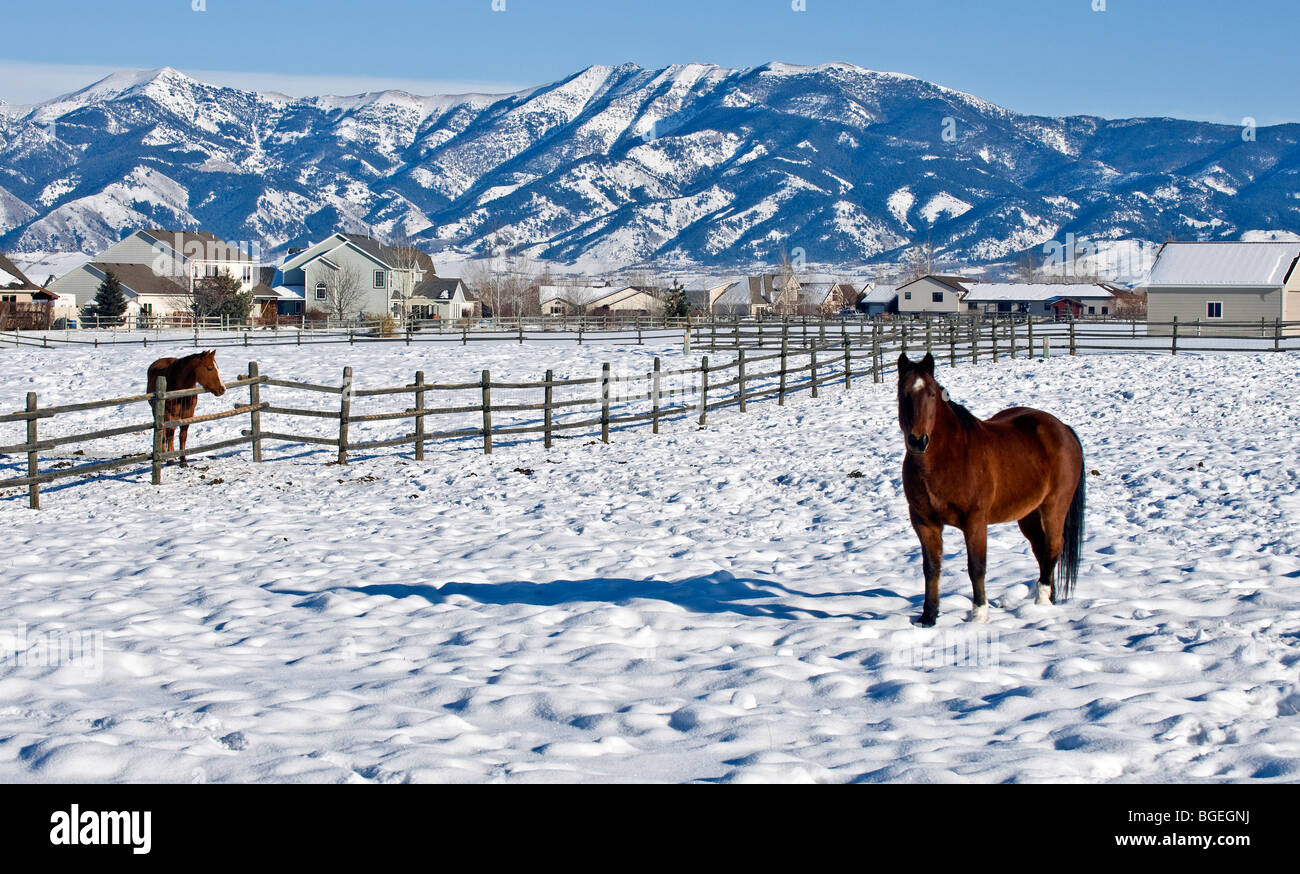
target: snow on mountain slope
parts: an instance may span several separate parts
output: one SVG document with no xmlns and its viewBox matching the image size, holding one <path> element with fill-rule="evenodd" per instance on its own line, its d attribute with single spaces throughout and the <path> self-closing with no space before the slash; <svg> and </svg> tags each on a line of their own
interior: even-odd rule
<svg viewBox="0 0 1300 874">
<path fill-rule="evenodd" d="M 8 250 L 101 249 L 143 221 L 201 227 L 232 239 L 258 239 L 266 250 L 305 242 L 336 228 L 415 232 L 449 256 L 464 257 L 492 246 L 570 264 L 593 259 L 619 266 L 671 259 L 708 267 L 771 264 L 783 248 L 802 247 L 809 262 L 833 266 L 899 259 L 908 246 L 929 240 L 940 259 L 958 263 L 1009 259 L 1063 232 L 1101 239 L 1232 238 L 1246 230 L 1300 233 L 1300 124 L 1261 129 L 1255 143 L 1244 143 L 1235 127 L 1165 119 L 1040 118 L 1018 115 L 970 95 L 908 76 L 839 64 L 800 66 L 773 63 L 745 71 L 694 63 L 650 71 L 630 64 L 590 67 L 557 82 L 511 95 L 416 96 L 399 91 L 300 99 L 209 86 L 170 69 L 124 72 L 39 106 L 0 112 L 0 244 Z M 160 190 L 141 180 L 144 171 L 156 174 Z"/>
</svg>

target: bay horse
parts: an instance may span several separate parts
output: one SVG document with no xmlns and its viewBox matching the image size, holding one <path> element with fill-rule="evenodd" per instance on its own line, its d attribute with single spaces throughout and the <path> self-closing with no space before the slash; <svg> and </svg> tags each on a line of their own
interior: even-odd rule
<svg viewBox="0 0 1300 874">
<path fill-rule="evenodd" d="M 201 386 L 219 398 L 226 390 L 215 363 L 215 349 L 179 358 L 170 357 L 158 359 L 149 366 L 147 374 L 147 393 L 155 393 L 158 378 L 165 375 L 167 392 L 189 389 Z M 184 398 L 168 399 L 165 403 L 165 419 L 171 421 L 193 417 L 199 396 L 193 395 Z M 166 433 L 166 452 L 174 451 L 174 428 L 167 428 Z M 183 454 L 187 443 L 188 425 L 181 425 L 180 430 L 180 448 Z M 181 467 L 187 466 L 187 460 L 182 453 L 180 460 Z"/>
<path fill-rule="evenodd" d="M 952 400 L 934 378 L 934 360 L 931 354 L 914 363 L 904 352 L 898 360 L 898 411 L 906 449 L 903 465 L 903 485 L 912 525 L 922 545 L 925 589 L 921 626 L 934 626 L 938 615 L 943 526 L 959 527 L 964 533 L 973 598 L 970 621 L 985 622 L 989 618 L 985 586 L 987 525 L 1016 521 L 1031 546 L 1039 567 L 1036 604 L 1057 603 L 1058 591 L 1067 600 L 1077 580 L 1086 500 L 1083 446 L 1074 430 L 1043 410 L 1012 406 L 983 421 Z"/>
</svg>

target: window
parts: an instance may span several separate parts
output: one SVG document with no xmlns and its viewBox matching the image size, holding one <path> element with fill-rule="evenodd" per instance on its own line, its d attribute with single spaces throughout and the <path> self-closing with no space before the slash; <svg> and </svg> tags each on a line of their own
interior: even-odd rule
<svg viewBox="0 0 1300 874">
<path fill-rule="evenodd" d="M 1012 306 L 1011 302 L 998 302 L 997 307 L 997 311 L 1000 313 L 1010 313 L 1012 310 Z"/>
<path fill-rule="evenodd" d="M 327 300 L 327 285 L 322 282 L 315 285 L 315 299 L 318 301 L 322 301 Z"/>
<path fill-rule="evenodd" d="M 248 282 L 252 280 L 252 266 L 245 266 L 243 269 L 243 281 Z"/>
<path fill-rule="evenodd" d="M 385 288 L 385 272 L 382 270 L 375 270 L 374 272 L 373 287 L 377 289 Z"/>
<path fill-rule="evenodd" d="M 1207 301 L 1206 317 L 1210 319 L 1221 319 L 1223 316 L 1223 305 L 1221 301 Z"/>
<path fill-rule="evenodd" d="M 906 293 L 905 291 L 905 299 L 907 300 L 911 300 L 912 298 L 912 293 L 911 291 L 907 291 Z"/>
<path fill-rule="evenodd" d="M 932 293 L 932 302 L 937 303 L 944 303 L 944 293 L 941 291 L 937 291 Z"/>
<path fill-rule="evenodd" d="M 1095 306 L 1089 306 L 1088 309 L 1088 314 L 1090 315 L 1094 315 L 1096 314 L 1096 310 Z"/>
<path fill-rule="evenodd" d="M 17 295 L 0 295 L 0 302 L 17 302 Z"/>
<path fill-rule="evenodd" d="M 1102 315 L 1108 315 L 1109 313 L 1109 307 L 1107 306 L 1103 306 L 1101 310 Z"/>
</svg>

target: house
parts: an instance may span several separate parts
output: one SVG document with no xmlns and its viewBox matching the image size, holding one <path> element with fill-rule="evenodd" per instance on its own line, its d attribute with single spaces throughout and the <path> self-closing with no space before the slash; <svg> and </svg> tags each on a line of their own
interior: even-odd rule
<svg viewBox="0 0 1300 874">
<path fill-rule="evenodd" d="M 0 330 L 27 329 L 45 329 L 50 327 L 56 315 L 54 308 L 58 295 L 43 288 L 30 281 L 20 268 L 0 253 Z"/>
<path fill-rule="evenodd" d="M 389 246 L 372 237 L 357 234 L 335 233 L 321 241 L 288 255 L 279 268 L 279 282 L 272 288 L 281 289 L 283 295 L 301 297 L 307 309 L 352 317 L 377 314 L 404 316 L 408 302 L 421 282 L 437 277 L 428 255 L 412 247 Z"/>
<path fill-rule="evenodd" d="M 859 294 L 856 288 L 851 283 L 813 283 L 800 286 L 799 295 L 800 302 L 797 315 L 828 317 L 837 316 L 842 310 L 856 310 Z"/>
<path fill-rule="evenodd" d="M 149 265 L 133 263 L 109 263 L 96 261 L 84 265 L 64 279 L 75 279 L 96 290 L 106 279 L 110 272 L 117 277 L 127 302 L 126 316 L 133 319 L 145 319 L 184 312 L 191 293 L 182 283 L 184 278 L 157 274 Z M 84 299 L 89 304 L 94 298 L 96 292 L 90 291 Z"/>
<path fill-rule="evenodd" d="M 967 291 L 962 300 L 967 309 L 988 315 L 1004 313 L 1012 313 L 1040 317 L 1078 317 L 1115 315 L 1116 301 L 1112 288 L 1100 283 L 1082 284 L 1012 283 L 983 283 Z"/>
<path fill-rule="evenodd" d="M 195 281 L 228 273 L 239 281 L 241 292 L 252 290 L 261 280 L 260 265 L 252 254 L 207 232 L 150 229 L 135 231 L 88 261 L 70 270 L 50 284 L 50 290 L 69 301 L 69 305 L 84 306 L 93 299 L 106 272 L 111 270 L 120 276 L 130 273 L 134 282 L 128 295 L 128 316 L 188 313 Z M 142 270 L 169 281 L 161 284 L 145 280 Z"/>
<path fill-rule="evenodd" d="M 1175 318 L 1181 323 L 1222 324 L 1224 334 L 1258 335 L 1260 322 L 1300 321 L 1300 268 L 1300 242 L 1169 242 L 1161 247 L 1148 277 L 1137 287 L 1147 292 L 1148 333 L 1170 335 Z"/>
<path fill-rule="evenodd" d="M 927 313 L 939 313 L 954 314 L 965 310 L 962 301 L 968 290 L 966 286 L 976 281 L 961 276 L 927 275 L 898 286 L 898 311 L 900 315 L 917 315 Z"/>
<path fill-rule="evenodd" d="M 629 316 L 637 315 L 658 316 L 664 312 L 664 301 L 650 290 L 643 287 L 625 286 L 541 285 L 539 289 L 539 301 L 543 315 L 579 315 L 602 316 L 614 314 Z"/>
<path fill-rule="evenodd" d="M 883 285 L 875 286 L 867 285 L 861 290 L 858 306 L 868 317 L 875 318 L 888 314 L 894 314 L 898 312 L 898 290 L 896 285 Z"/>
<path fill-rule="evenodd" d="M 409 316 L 414 319 L 475 319 L 482 316 L 482 303 L 460 278 L 434 278 L 424 279 L 416 288 L 409 301 Z"/>
</svg>

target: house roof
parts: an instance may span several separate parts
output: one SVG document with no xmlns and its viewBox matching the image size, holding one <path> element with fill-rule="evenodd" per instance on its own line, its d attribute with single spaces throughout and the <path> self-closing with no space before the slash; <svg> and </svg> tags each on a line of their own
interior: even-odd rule
<svg viewBox="0 0 1300 874">
<path fill-rule="evenodd" d="M 42 291 L 41 287 L 30 281 L 26 275 L 4 255 L 0 253 L 0 288 L 11 290 L 34 291 Z"/>
<path fill-rule="evenodd" d="M 458 278 L 432 278 L 420 282 L 413 290 L 412 298 L 421 298 L 436 302 L 444 302 L 453 300 L 458 287 L 463 289 L 465 299 L 474 300 L 467 286 Z"/>
<path fill-rule="evenodd" d="M 1284 285 L 1300 256 L 1300 242 L 1170 242 L 1161 247 L 1149 277 L 1138 287 L 1220 287 L 1275 288 Z"/>
<path fill-rule="evenodd" d="M 959 276 L 937 275 L 932 274 L 920 277 L 898 286 L 900 291 L 914 284 L 928 279 L 938 283 L 961 295 L 968 293 L 965 285 L 975 283 L 978 281 Z"/>
<path fill-rule="evenodd" d="M 1109 298 L 1113 296 L 1109 289 L 1098 284 L 1001 283 L 985 283 L 969 290 L 963 298 L 963 302 L 974 303 L 1017 302 L 1048 302 L 1061 298 L 1081 299 L 1096 298 Z"/>
<path fill-rule="evenodd" d="M 898 296 L 898 287 L 891 285 L 876 286 L 865 293 L 861 299 L 861 303 L 887 304 Z"/>
<path fill-rule="evenodd" d="M 172 249 L 187 259 L 196 260 L 214 260 L 248 262 L 255 261 L 249 253 L 209 232 L 197 231 L 157 229 L 146 229 L 141 232 L 154 240 Z"/>
<path fill-rule="evenodd" d="M 188 296 L 187 290 L 172 278 L 155 273 L 150 265 L 96 262 L 92 262 L 84 266 L 102 278 L 110 271 L 115 275 L 128 295 L 153 295 L 171 297 Z"/>
<path fill-rule="evenodd" d="M 630 289 L 635 292 L 630 286 L 579 286 L 539 285 L 539 304 L 543 305 L 554 300 L 558 300 L 576 306 L 596 306 L 605 305 L 616 295 Z"/>
</svg>

